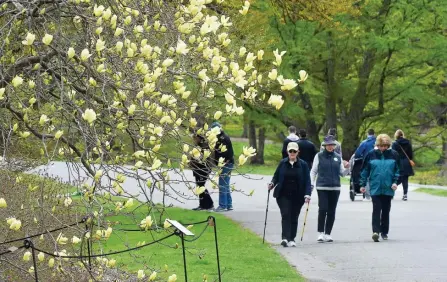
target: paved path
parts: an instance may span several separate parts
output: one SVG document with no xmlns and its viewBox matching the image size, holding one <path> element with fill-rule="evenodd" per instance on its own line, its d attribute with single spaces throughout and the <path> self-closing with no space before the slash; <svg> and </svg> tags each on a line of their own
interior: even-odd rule
<svg viewBox="0 0 447 282">
<path fill-rule="evenodd" d="M 359 196 L 355 202 L 351 202 L 348 195 L 347 187 L 342 191 L 337 211 L 336 219 L 332 235 L 335 241 L 331 243 L 317 243 L 317 197 L 315 193 L 310 208 L 304 241 L 298 243 L 297 248 L 283 248 L 278 245 L 281 231 L 279 210 L 274 199 L 270 200 L 266 239 L 305 277 L 313 281 L 447 281 L 447 199 L 410 191 L 415 189 L 413 185 L 410 190 L 408 203 L 401 201 L 402 191 L 400 187 L 392 204 L 389 240 L 385 242 L 375 243 L 371 240 L 371 216 L 372 206 L 370 202 L 362 202 Z M 225 214 L 262 236 L 264 222 L 267 193 L 265 188 L 271 177 L 253 175 L 253 177 L 261 180 L 251 180 L 236 176 L 231 179 L 236 182 L 236 187 L 248 191 L 257 189 L 253 197 L 247 197 L 240 194 L 233 194 L 234 210 Z M 65 163 L 56 163 L 49 168 L 48 173 L 67 179 Z M 197 206 L 196 199 L 180 204 L 172 199 L 166 202 L 188 208 Z M 132 179 L 125 182 L 125 189 L 136 193 Z M 300 234 L 305 211 L 303 207 L 299 225 Z M 175 189 L 188 193 L 180 184 Z M 217 202 L 217 194 L 213 194 L 213 199 Z M 192 172 L 187 172 L 189 176 L 192 180 Z M 155 200 L 159 201 L 160 197 L 156 195 Z"/>
</svg>

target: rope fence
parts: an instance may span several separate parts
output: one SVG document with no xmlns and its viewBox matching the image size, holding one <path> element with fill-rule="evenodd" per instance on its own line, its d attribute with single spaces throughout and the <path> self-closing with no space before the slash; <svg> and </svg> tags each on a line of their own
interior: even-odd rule
<svg viewBox="0 0 447 282">
<path fill-rule="evenodd" d="M 187 281 L 186 255 L 185 254 L 185 242 L 193 242 L 201 238 L 209 226 L 213 226 L 218 270 L 218 281 L 221 282 L 220 262 L 218 248 L 216 220 L 213 216 L 208 216 L 207 220 L 191 223 L 180 223 L 183 225 L 196 225 L 206 223 L 208 223 L 198 235 L 191 239 L 185 239 L 185 234 L 180 230 L 176 228 L 176 230 L 168 235 L 161 238 L 145 244 L 123 250 L 102 254 L 91 254 L 91 239 L 87 238 L 88 255 L 76 255 L 59 255 L 41 249 L 35 246 L 32 240 L 32 238 L 62 230 L 79 224 L 87 222 L 88 217 L 84 217 L 81 221 L 37 234 L 20 238 L 14 239 L 0 243 L 0 246 L 21 241 L 23 242 L 23 245 L 16 247 L 11 247 L 7 250 L 0 253 L 0 256 L 15 252 L 16 250 L 24 248 L 29 250 L 31 248 L 34 268 L 35 281 L 38 282 L 38 273 L 36 255 L 36 251 L 43 253 L 51 257 L 65 259 L 88 259 L 89 263 L 89 268 L 91 269 L 91 258 L 103 257 L 125 253 L 141 249 L 154 244 L 159 243 L 174 236 L 180 236 L 182 243 L 183 257 L 185 277 L 185 281 Z M 116 229 L 114 230 L 133 232 L 139 231 L 140 232 L 145 231 L 141 229 Z M 156 229 L 148 229 L 152 231 Z"/>
</svg>

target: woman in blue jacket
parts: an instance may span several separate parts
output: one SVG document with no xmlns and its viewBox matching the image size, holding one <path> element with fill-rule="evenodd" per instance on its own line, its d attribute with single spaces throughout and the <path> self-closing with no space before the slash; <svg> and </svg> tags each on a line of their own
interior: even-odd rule
<svg viewBox="0 0 447 282">
<path fill-rule="evenodd" d="M 295 238 L 297 233 L 298 223 L 298 218 L 303 204 L 310 201 L 311 189 L 309 170 L 308 166 L 306 162 L 298 158 L 299 147 L 297 143 L 291 141 L 287 146 L 288 157 L 281 160 L 275 172 L 272 180 L 269 186 L 270 190 L 276 187 L 273 196 L 275 197 L 281 212 L 282 224 L 282 238 L 281 245 L 284 247 L 296 247 Z"/>
<path fill-rule="evenodd" d="M 388 240 L 389 224 L 389 215 L 391 207 L 391 201 L 397 188 L 397 184 L 399 177 L 400 161 L 399 154 L 390 148 L 391 144 L 391 140 L 389 136 L 385 134 L 381 134 L 377 136 L 376 143 L 377 149 L 369 152 L 365 157 L 362 169 L 360 183 L 362 194 L 366 191 L 365 187 L 369 178 L 370 189 L 370 193 L 373 205 L 372 224 L 373 233 L 372 238 L 375 242 L 379 242 L 379 232 L 384 240 Z"/>
</svg>

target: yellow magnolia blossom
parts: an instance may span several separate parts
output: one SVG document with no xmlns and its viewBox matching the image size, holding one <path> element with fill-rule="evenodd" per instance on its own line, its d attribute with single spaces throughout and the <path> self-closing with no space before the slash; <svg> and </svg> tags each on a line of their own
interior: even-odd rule
<svg viewBox="0 0 447 282">
<path fill-rule="evenodd" d="M 138 270 L 137 278 L 139 279 L 143 279 L 145 276 L 144 270 Z"/>
<path fill-rule="evenodd" d="M 111 268 L 115 267 L 116 263 L 116 260 L 115 259 L 112 259 L 108 260 L 108 261 L 106 266 L 110 268 Z"/>
<path fill-rule="evenodd" d="M 0 198 L 0 208 L 6 208 L 7 206 L 6 200 L 4 198 Z"/>
<path fill-rule="evenodd" d="M 81 242 L 81 239 L 75 236 L 72 237 L 72 242 L 73 244 L 77 244 Z"/>
<path fill-rule="evenodd" d="M 22 41 L 22 44 L 27 46 L 31 46 L 34 42 L 36 37 L 34 34 L 28 32 L 26 37 L 25 40 Z"/>
<path fill-rule="evenodd" d="M 157 276 L 157 272 L 155 271 L 153 271 L 149 277 L 149 281 L 154 281 L 155 280 Z"/>
<path fill-rule="evenodd" d="M 106 8 L 102 5 L 98 6 L 95 4 L 94 8 L 93 12 L 94 10 L 94 14 L 96 17 L 100 17 L 103 13 L 103 12 L 105 9 Z"/>
<path fill-rule="evenodd" d="M 247 157 L 243 154 L 241 154 L 238 159 L 239 165 L 241 166 L 245 164 L 248 159 L 248 157 Z"/>
<path fill-rule="evenodd" d="M 88 122 L 90 124 L 91 124 L 95 121 L 97 117 L 95 111 L 92 109 L 86 109 L 84 113 L 82 114 L 82 118 Z"/>
<path fill-rule="evenodd" d="M 273 69 L 269 72 L 268 77 L 270 80 L 276 80 L 278 75 L 277 70 L 278 69 Z"/>
<path fill-rule="evenodd" d="M 165 219 L 164 224 L 165 225 L 163 225 L 165 229 L 166 229 L 172 226 L 172 224 L 167 221 L 169 220 Z"/>
<path fill-rule="evenodd" d="M 198 196 L 198 195 L 202 194 L 205 190 L 205 187 L 201 186 L 202 187 L 197 187 L 193 189 L 193 193 Z"/>
<path fill-rule="evenodd" d="M 71 205 L 72 203 L 72 199 L 69 197 L 64 200 L 64 205 L 67 207 Z"/>
<path fill-rule="evenodd" d="M 88 49 L 84 49 L 81 51 L 81 55 L 80 56 L 82 62 L 83 60 L 83 62 L 88 60 L 89 59 L 91 55 Z"/>
<path fill-rule="evenodd" d="M 51 269 L 53 267 L 55 262 L 54 258 L 50 258 L 48 264 L 48 265 Z"/>
<path fill-rule="evenodd" d="M 250 2 L 249 1 L 245 1 L 244 4 L 244 5 L 240 11 L 239 9 L 239 13 L 243 14 L 241 15 L 246 15 L 248 12 L 250 6 Z"/>
<path fill-rule="evenodd" d="M 252 157 L 256 155 L 256 149 L 254 149 L 254 148 L 250 146 L 250 147 L 243 146 L 243 154 L 248 157 Z"/>
<path fill-rule="evenodd" d="M 284 102 L 281 95 L 271 95 L 268 101 L 268 104 L 274 106 L 278 111 L 281 108 Z"/>
<path fill-rule="evenodd" d="M 60 232 L 56 240 L 56 242 L 61 245 L 63 245 L 67 243 L 68 242 L 68 238 L 63 236 L 62 232 L 61 234 Z"/>
<path fill-rule="evenodd" d="M 49 118 L 44 114 L 42 114 L 39 120 L 39 125 L 43 126 L 43 125 L 49 121 Z"/>
<path fill-rule="evenodd" d="M 257 58 L 259 61 L 263 60 L 264 51 L 263 50 L 259 50 L 257 53 Z"/>
<path fill-rule="evenodd" d="M 53 35 L 48 34 L 44 34 L 46 35 L 42 38 L 42 42 L 46 45 L 48 45 L 46 46 L 50 45 L 53 39 Z"/>
<path fill-rule="evenodd" d="M 29 261 L 31 256 L 31 252 L 29 251 L 28 251 L 24 253 L 23 258 L 24 261 Z"/>
<path fill-rule="evenodd" d="M 3 100 L 5 98 L 4 95 L 4 94 L 6 90 L 5 88 L 0 88 L 0 100 Z"/>
<path fill-rule="evenodd" d="M 169 275 L 168 282 L 176 282 L 177 280 L 177 275 L 175 274 L 172 274 L 170 277 Z"/>
<path fill-rule="evenodd" d="M 153 163 L 151 167 L 151 170 L 155 170 L 159 168 L 162 164 L 162 163 L 159 159 L 155 158 L 155 161 L 154 159 Z"/>
<path fill-rule="evenodd" d="M 306 81 L 308 77 L 308 73 L 304 70 L 300 70 L 299 73 L 300 79 L 298 80 L 300 83 L 305 81 L 305 79 Z"/>
<path fill-rule="evenodd" d="M 275 57 L 276 61 L 272 63 L 275 65 L 279 67 L 281 65 L 282 61 L 282 57 L 286 52 L 287 51 L 282 51 L 280 54 L 277 48 L 273 53 Z"/>
<path fill-rule="evenodd" d="M 40 252 L 39 252 L 38 256 L 37 256 L 39 261 L 42 262 L 44 261 L 45 255 L 44 253 Z"/>
<path fill-rule="evenodd" d="M 11 82 L 14 88 L 16 88 L 22 85 L 23 83 L 23 78 L 19 76 L 15 76 L 12 80 Z"/>
<path fill-rule="evenodd" d="M 146 230 L 147 230 L 152 226 L 153 222 L 151 216 L 148 216 L 140 222 L 140 227 Z"/>
<path fill-rule="evenodd" d="M 178 44 L 177 42 L 176 50 L 175 50 L 177 54 L 186 55 L 189 51 L 185 42 L 179 39 Z"/>
<path fill-rule="evenodd" d="M 220 111 L 216 111 L 214 115 L 214 119 L 218 120 L 218 118 L 219 120 L 222 115 L 222 112 Z"/>
</svg>

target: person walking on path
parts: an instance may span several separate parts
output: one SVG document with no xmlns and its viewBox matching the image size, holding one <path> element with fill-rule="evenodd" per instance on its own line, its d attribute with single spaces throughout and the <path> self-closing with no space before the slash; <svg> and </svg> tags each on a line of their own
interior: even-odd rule
<svg viewBox="0 0 447 282">
<path fill-rule="evenodd" d="M 303 160 L 307 163 L 308 167 L 310 168 L 312 167 L 312 163 L 315 156 L 318 151 L 314 144 L 308 139 L 307 138 L 307 134 L 306 130 L 302 129 L 300 129 L 299 134 L 299 138 L 298 145 L 300 149 L 299 150 L 299 158 Z"/>
<path fill-rule="evenodd" d="M 342 157 L 342 152 L 341 143 L 336 140 L 337 136 L 336 132 L 336 128 L 330 128 L 328 132 L 328 136 L 332 136 L 335 143 L 335 147 L 334 151 Z M 323 143 L 320 148 L 320 152 L 323 152 L 325 149 Z"/>
<path fill-rule="evenodd" d="M 334 224 L 336 209 L 341 189 L 340 176 L 346 175 L 349 171 L 349 163 L 342 160 L 341 155 L 334 151 L 337 145 L 336 139 L 332 135 L 328 135 L 324 139 L 323 145 L 325 149 L 317 154 L 314 159 L 312 168 L 310 173 L 313 186 L 317 189 L 319 210 L 318 215 L 318 231 L 319 233 L 317 241 L 322 242 L 332 242 L 331 232 Z"/>
<path fill-rule="evenodd" d="M 385 134 L 381 134 L 377 136 L 376 143 L 378 149 L 369 152 L 366 156 L 362 167 L 360 183 L 361 187 L 360 189 L 363 194 L 367 191 L 365 187 L 369 179 L 370 187 L 370 192 L 372 199 L 373 206 L 372 219 L 372 227 L 373 233 L 372 238 L 375 242 L 379 242 L 379 234 L 381 234 L 383 240 L 387 240 L 389 231 L 391 202 L 397 188 L 397 182 L 399 178 L 400 160 L 399 154 L 390 148 L 391 144 L 391 140 L 389 136 Z"/>
<path fill-rule="evenodd" d="M 400 169 L 399 173 L 400 177 L 397 185 L 402 183 L 403 189 L 403 196 L 402 200 L 407 202 L 408 196 L 407 198 L 408 192 L 408 185 L 409 177 L 414 175 L 413 164 L 414 166 L 413 157 L 413 151 L 411 143 L 408 139 L 406 139 L 403 131 L 399 129 L 395 133 L 395 140 L 392 145 L 392 149 L 398 152 L 400 159 Z"/>
<path fill-rule="evenodd" d="M 295 126 L 291 126 L 288 128 L 289 134 L 283 141 L 282 154 L 282 158 L 287 158 L 288 156 L 287 147 L 290 142 L 298 142 L 299 138 L 296 134 L 296 128 Z"/>
<path fill-rule="evenodd" d="M 369 129 L 367 133 L 367 138 L 361 142 L 359 146 L 355 152 L 354 157 L 356 159 L 364 159 L 364 158 L 368 152 L 374 149 L 376 140 L 374 129 Z M 363 193 L 363 197 L 364 201 L 369 201 L 370 199 L 369 188 L 369 184 L 367 184 L 365 193 Z"/>
<path fill-rule="evenodd" d="M 209 149 L 208 144 L 203 136 L 196 134 L 193 137 L 195 145 L 201 147 L 201 156 L 198 158 L 191 158 L 190 163 L 189 163 L 193 173 L 197 187 L 204 187 L 211 171 L 211 167 L 210 160 L 213 159 L 210 155 L 206 160 L 201 160 L 205 149 Z M 206 190 L 199 195 L 199 206 L 192 210 L 208 210 L 214 208 L 214 204 L 212 199 L 207 188 Z"/>
<path fill-rule="evenodd" d="M 299 147 L 297 143 L 293 142 L 290 142 L 287 147 L 288 157 L 281 160 L 274 174 L 271 182 L 268 187 L 270 190 L 275 188 L 273 196 L 275 198 L 280 209 L 282 229 L 282 238 L 281 245 L 284 247 L 296 247 L 295 239 L 297 232 L 299 215 L 303 204 L 309 202 L 311 198 L 311 186 L 309 174 L 309 169 L 306 162 L 298 158 Z"/>
<path fill-rule="evenodd" d="M 219 189 L 219 206 L 214 210 L 218 212 L 229 211 L 233 210 L 232 198 L 231 193 L 230 184 L 231 172 L 233 168 L 234 164 L 234 155 L 232 143 L 230 138 L 223 130 L 221 125 L 217 122 L 213 122 L 211 125 L 211 129 L 216 127 L 220 127 L 220 132 L 217 136 L 218 140 L 216 144 L 214 149 L 215 159 L 217 163 L 220 158 L 224 158 L 224 165 L 221 170 L 219 177 L 218 183 Z"/>
</svg>

